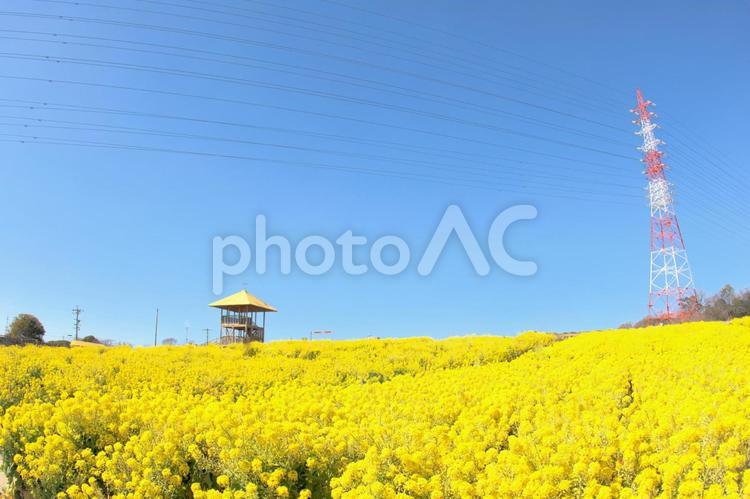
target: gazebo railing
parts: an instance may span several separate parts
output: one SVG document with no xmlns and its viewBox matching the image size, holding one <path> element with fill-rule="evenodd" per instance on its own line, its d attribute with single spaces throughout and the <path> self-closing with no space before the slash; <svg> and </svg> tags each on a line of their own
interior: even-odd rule
<svg viewBox="0 0 750 499">
<path fill-rule="evenodd" d="M 231 330 L 223 331 L 218 341 L 221 344 L 241 343 L 255 341 L 264 341 L 264 328 L 257 326 L 251 326 L 245 330 Z"/>
<path fill-rule="evenodd" d="M 265 334 L 265 313 L 261 312 L 226 310 L 223 309 L 221 316 L 221 328 L 220 343 L 224 344 L 253 341 L 258 341 L 263 342 Z"/>
<path fill-rule="evenodd" d="M 234 325 L 242 325 L 248 327 L 252 326 L 254 323 L 251 317 L 247 316 L 227 315 L 222 315 L 221 320 L 221 324 Z"/>
</svg>

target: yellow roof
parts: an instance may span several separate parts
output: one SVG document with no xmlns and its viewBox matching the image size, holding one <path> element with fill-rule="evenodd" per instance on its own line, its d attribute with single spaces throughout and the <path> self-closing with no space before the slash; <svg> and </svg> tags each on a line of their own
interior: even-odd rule
<svg viewBox="0 0 750 499">
<path fill-rule="evenodd" d="M 239 292 L 209 304 L 210 307 L 249 311 L 277 312 L 277 310 L 245 290 Z"/>
</svg>

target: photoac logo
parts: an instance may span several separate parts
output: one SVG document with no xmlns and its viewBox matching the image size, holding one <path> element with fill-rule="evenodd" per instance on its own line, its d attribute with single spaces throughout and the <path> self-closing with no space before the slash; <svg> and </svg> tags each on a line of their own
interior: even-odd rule
<svg viewBox="0 0 750 499">
<path fill-rule="evenodd" d="M 347 275 L 362 275 L 372 271 L 382 275 L 393 276 L 408 270 L 412 261 L 412 251 L 406 241 L 398 236 L 388 235 L 376 239 L 369 248 L 369 263 L 354 263 L 354 251 L 356 247 L 367 247 L 368 237 L 354 234 L 350 229 L 346 231 L 333 242 L 324 236 L 310 235 L 303 238 L 295 246 L 283 235 L 267 235 L 267 224 L 265 215 L 258 215 L 256 219 L 254 249 L 243 236 L 213 237 L 213 293 L 222 295 L 225 276 L 237 276 L 247 271 L 255 254 L 255 273 L 261 275 L 267 272 L 267 259 L 269 250 L 273 249 L 279 252 L 280 272 L 285 275 L 291 274 L 293 262 L 299 271 L 307 275 L 318 276 L 331 271 L 338 262 Z M 490 263 L 460 207 L 452 205 L 446 209 L 416 267 L 416 272 L 422 276 L 429 276 L 434 270 L 452 235 L 457 237 L 477 275 L 486 277 L 490 272 Z M 538 211 L 532 205 L 515 205 L 497 214 L 486 237 L 491 258 L 500 269 L 514 276 L 532 276 L 538 271 L 536 262 L 515 259 L 506 250 L 504 237 L 508 228 L 515 222 L 536 219 Z M 319 262 L 313 263 L 308 258 L 309 253 L 316 248 L 323 255 Z M 385 262 L 384 253 L 391 248 L 397 256 L 394 261 Z M 238 256 L 233 263 L 226 262 L 227 250 L 232 250 Z"/>
</svg>

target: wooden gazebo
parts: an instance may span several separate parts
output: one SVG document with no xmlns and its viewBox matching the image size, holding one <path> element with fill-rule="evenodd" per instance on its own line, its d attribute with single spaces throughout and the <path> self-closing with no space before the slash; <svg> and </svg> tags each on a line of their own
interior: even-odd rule
<svg viewBox="0 0 750 499">
<path fill-rule="evenodd" d="M 219 308 L 221 312 L 220 333 L 219 340 L 220 344 L 242 343 L 256 341 L 264 342 L 265 333 L 265 320 L 266 312 L 276 312 L 277 310 L 245 290 L 211 303 L 210 307 Z"/>
</svg>

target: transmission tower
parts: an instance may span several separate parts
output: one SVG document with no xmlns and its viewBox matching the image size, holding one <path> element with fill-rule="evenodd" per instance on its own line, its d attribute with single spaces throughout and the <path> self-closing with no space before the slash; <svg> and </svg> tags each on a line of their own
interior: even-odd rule
<svg viewBox="0 0 750 499">
<path fill-rule="evenodd" d="M 645 174 L 648 180 L 648 193 L 650 209 L 650 279 L 648 313 L 650 319 L 656 321 L 667 321 L 684 318 L 693 314 L 697 305 L 697 296 L 683 238 L 675 211 L 672 187 L 666 177 L 667 167 L 662 160 L 663 153 L 658 149 L 663 142 L 655 137 L 654 130 L 658 126 L 651 120 L 657 116 L 648 109 L 654 103 L 644 99 L 640 89 L 636 89 L 637 105 L 633 111 L 637 116 L 637 120 L 633 122 L 641 127 L 636 133 L 643 137 L 643 145 L 638 148 L 643 154 L 643 161 L 646 165 Z"/>
</svg>

